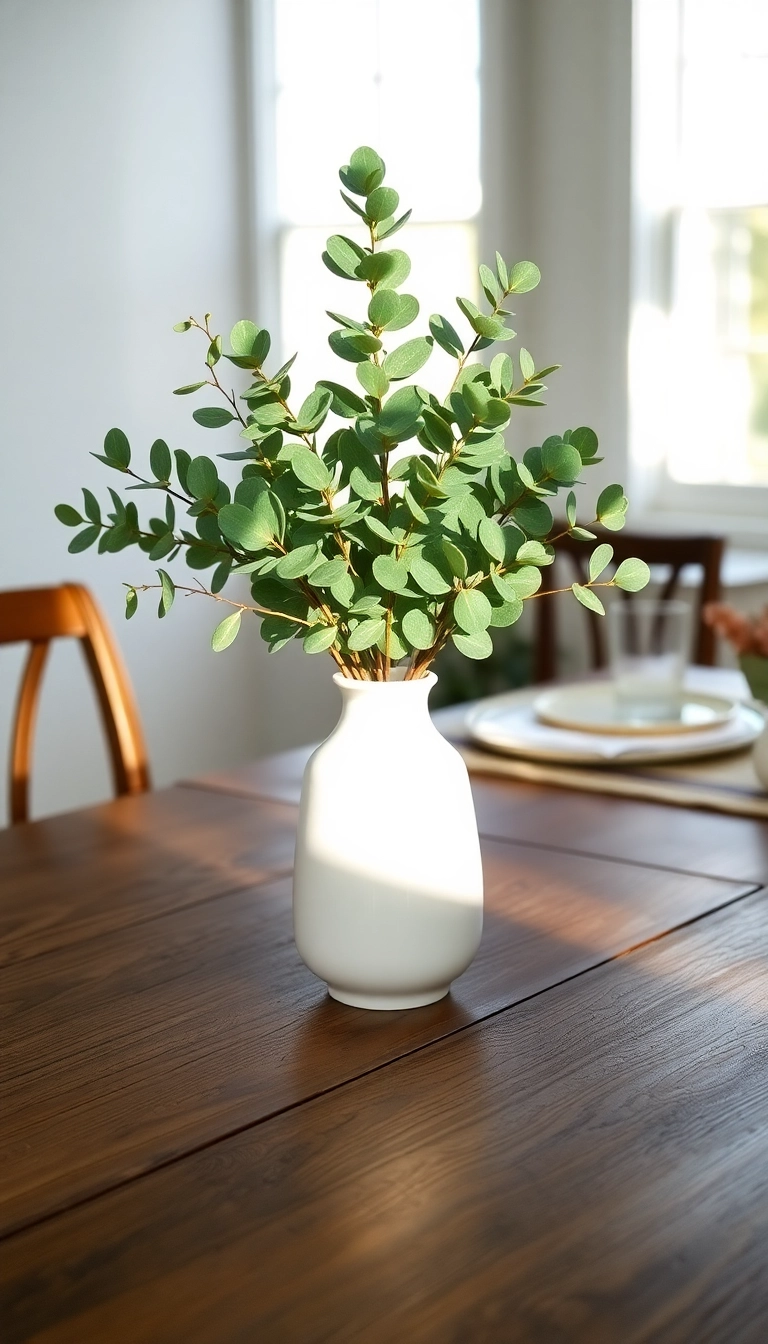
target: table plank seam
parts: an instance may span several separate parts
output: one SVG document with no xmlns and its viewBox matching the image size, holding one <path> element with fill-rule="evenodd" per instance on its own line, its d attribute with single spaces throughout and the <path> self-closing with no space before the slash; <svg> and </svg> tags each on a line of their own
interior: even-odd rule
<svg viewBox="0 0 768 1344">
<path fill-rule="evenodd" d="M 207 780 L 199 781 L 193 778 L 176 781 L 175 787 L 226 795 L 242 798 L 255 802 L 275 803 L 293 809 L 297 814 L 299 809 L 299 803 L 270 793 L 238 788 L 226 785 L 222 785 Z"/>
<path fill-rule="evenodd" d="M 508 845 L 518 845 L 538 850 L 577 855 L 581 857 L 634 866 L 655 871 L 676 873 L 697 878 L 704 877 L 740 885 L 744 882 L 753 882 L 759 887 L 762 883 L 762 876 L 756 875 L 739 879 L 714 872 L 702 873 L 699 869 L 694 870 L 670 864 L 664 864 L 586 849 L 534 841 L 500 834 L 493 830 L 486 830 L 480 821 L 477 827 L 481 838 Z M 294 807 L 298 812 L 298 805 L 272 795 L 192 779 L 177 781 L 177 787 L 228 795 L 260 802 L 278 803 L 283 806 Z"/>
<path fill-rule="evenodd" d="M 662 864 L 616 854 L 603 853 L 596 851 L 548 843 L 545 845 L 537 841 L 501 835 L 481 828 L 479 832 L 481 838 L 508 845 L 518 845 L 525 848 L 570 855 L 654 871 L 678 874 L 682 876 L 728 883 L 740 886 L 752 882 L 757 889 L 763 885 L 763 878 L 759 876 L 736 878 L 714 872 L 703 872 L 697 869 L 693 870 L 669 864 Z"/>
<path fill-rule="evenodd" d="M 120 931 L 142 927 L 174 914 L 199 908 L 211 902 L 221 900 L 251 889 L 256 889 L 292 875 L 293 864 L 279 867 L 219 892 L 211 893 L 170 909 L 165 909 L 130 920 L 119 925 L 100 929 L 69 941 L 60 943 L 10 959 L 0 964 L 0 970 L 35 962 L 47 956 L 60 953 L 63 948 L 75 948 L 101 938 L 113 936 Z M 0 947 L 7 945 L 6 940 L 0 939 Z"/>
<path fill-rule="evenodd" d="M 381 1072 L 389 1066 L 422 1053 L 473 1028 L 478 1028 L 558 988 L 587 976 L 617 961 L 625 959 L 670 936 L 705 920 L 760 893 L 768 897 L 768 887 L 762 884 L 754 884 L 707 910 L 683 920 L 628 947 L 554 981 L 509 1003 L 480 1014 L 470 1021 L 458 1025 L 429 1040 L 405 1050 L 382 1062 L 305 1096 L 194 1145 L 183 1152 L 151 1164 L 143 1169 L 41 1215 L 18 1223 L 0 1234 L 0 1244 L 32 1229 L 48 1223 L 74 1210 L 87 1206 L 104 1197 L 134 1184 L 155 1173 L 178 1165 L 187 1159 L 296 1110 L 323 1097 L 330 1096 L 359 1081 Z"/>
</svg>

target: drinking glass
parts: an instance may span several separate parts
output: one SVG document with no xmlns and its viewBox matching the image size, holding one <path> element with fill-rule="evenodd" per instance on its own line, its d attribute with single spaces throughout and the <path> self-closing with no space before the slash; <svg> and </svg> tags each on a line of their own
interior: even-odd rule
<svg viewBox="0 0 768 1344">
<path fill-rule="evenodd" d="M 613 601 L 607 612 L 610 664 L 614 683 L 618 718 L 628 723 L 651 724 L 679 717 L 681 712 L 683 676 L 688 659 L 691 637 L 691 607 L 683 601 L 657 601 L 638 599 Z"/>
</svg>

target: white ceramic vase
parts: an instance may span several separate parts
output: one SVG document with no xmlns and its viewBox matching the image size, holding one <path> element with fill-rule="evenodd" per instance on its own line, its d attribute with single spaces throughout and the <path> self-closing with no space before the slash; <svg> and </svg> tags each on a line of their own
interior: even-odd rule
<svg viewBox="0 0 768 1344">
<path fill-rule="evenodd" d="M 308 761 L 303 781 L 294 876 L 294 929 L 297 948 L 306 965 L 327 984 L 332 997 L 357 1007 L 384 1010 L 419 1007 L 444 997 L 452 981 L 468 967 L 478 949 L 482 928 L 482 870 L 477 827 L 467 770 L 459 753 L 435 730 L 428 713 L 428 693 L 437 680 L 434 674 L 409 682 L 396 673 L 389 682 L 355 681 L 338 674 L 333 678 L 342 695 L 342 713 L 336 728 Z"/>
</svg>

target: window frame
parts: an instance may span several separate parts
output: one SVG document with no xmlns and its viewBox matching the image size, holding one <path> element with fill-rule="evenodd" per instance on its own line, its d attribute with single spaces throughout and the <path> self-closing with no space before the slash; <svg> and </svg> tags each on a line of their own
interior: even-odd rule
<svg viewBox="0 0 768 1344">
<path fill-rule="evenodd" d="M 672 313 L 676 236 L 681 210 L 676 189 L 678 142 L 680 123 L 680 70 L 682 55 L 682 0 L 633 0 L 632 29 L 632 166 L 629 370 L 629 479 L 633 498 L 643 522 L 690 529 L 705 524 L 714 530 L 758 546 L 768 546 L 768 484 L 682 483 L 671 477 L 664 457 L 653 449 L 654 419 L 646 390 L 665 363 L 666 326 Z"/>
</svg>

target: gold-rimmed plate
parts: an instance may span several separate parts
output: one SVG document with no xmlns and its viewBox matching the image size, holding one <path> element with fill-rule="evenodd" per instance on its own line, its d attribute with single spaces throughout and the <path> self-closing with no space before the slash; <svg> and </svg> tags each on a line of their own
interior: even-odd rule
<svg viewBox="0 0 768 1344">
<path fill-rule="evenodd" d="M 727 723 L 737 711 L 737 702 L 725 697 L 683 690 L 674 714 L 663 711 L 654 719 L 652 704 L 628 706 L 618 700 L 614 686 L 608 682 L 593 682 L 555 688 L 541 694 L 534 701 L 534 712 L 540 721 L 555 727 L 581 732 L 597 733 L 625 737 L 652 737 L 696 733 Z"/>
</svg>

